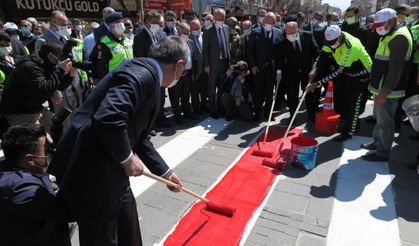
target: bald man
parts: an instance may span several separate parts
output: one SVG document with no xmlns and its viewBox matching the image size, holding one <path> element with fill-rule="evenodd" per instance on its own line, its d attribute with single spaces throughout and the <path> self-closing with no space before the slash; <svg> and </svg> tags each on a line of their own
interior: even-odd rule
<svg viewBox="0 0 419 246">
<path fill-rule="evenodd" d="M 281 72 L 278 76 L 278 80 L 282 81 L 280 87 L 287 96 L 287 104 L 291 116 L 294 114 L 297 107 L 300 88 L 304 89 L 308 83 L 308 75 L 315 60 L 318 54 L 317 47 L 314 42 L 309 33 L 303 32 L 299 32 L 299 28 L 297 22 L 290 21 L 285 26 L 286 38 L 281 41 L 279 51 L 279 62 L 278 67 Z M 307 94 L 305 102 L 309 121 L 314 122 L 315 114 L 318 109 L 318 101 L 320 93 L 320 90 Z"/>
<path fill-rule="evenodd" d="M 35 45 L 35 49 L 38 50 L 43 42 L 47 41 L 51 41 L 60 43 L 61 45 L 65 45 L 71 34 L 71 29 L 69 21 L 65 13 L 61 11 L 57 10 L 56 10 L 51 13 L 50 22 L 50 27 L 45 34 L 44 34 L 36 41 Z"/>
<path fill-rule="evenodd" d="M 253 33 L 250 37 L 249 42 L 249 50 L 248 54 L 249 60 L 249 66 L 254 77 L 254 103 L 255 121 L 261 121 L 262 111 L 264 119 L 267 119 L 269 115 L 269 110 L 272 103 L 273 90 L 275 82 L 275 78 L 277 73 L 278 46 L 283 37 L 282 31 L 274 26 L 276 22 L 276 15 L 272 12 L 268 12 L 265 17 L 263 25 L 261 25 L 253 29 Z"/>
<path fill-rule="evenodd" d="M 209 75 L 208 82 L 208 109 L 212 118 L 217 119 L 219 118 L 219 113 L 223 113 L 224 111 L 221 100 L 221 96 L 223 91 L 223 83 L 221 76 L 225 74 L 229 65 L 230 61 L 229 46 L 230 48 L 229 40 L 230 32 L 228 26 L 224 24 L 226 14 L 225 10 L 221 8 L 214 10 L 214 25 L 204 32 L 203 39 L 203 48 L 204 70 Z"/>
</svg>

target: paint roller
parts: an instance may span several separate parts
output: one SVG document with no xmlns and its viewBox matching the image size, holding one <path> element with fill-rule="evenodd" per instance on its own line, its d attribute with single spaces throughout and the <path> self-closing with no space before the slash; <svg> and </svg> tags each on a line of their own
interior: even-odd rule
<svg viewBox="0 0 419 246">
<path fill-rule="evenodd" d="M 268 136 L 269 130 L 271 123 L 272 115 L 274 107 L 276 100 L 277 95 L 279 88 L 279 82 L 281 81 L 278 81 L 276 85 L 276 88 L 275 93 L 273 97 L 273 101 L 271 106 L 267 124 L 266 129 L 264 134 L 263 143 L 266 143 Z M 252 150 L 252 155 L 255 156 L 259 156 L 263 157 L 272 158 L 273 156 L 273 151 L 271 150 L 265 150 L 260 148 L 259 142 L 257 142 L 257 144 L 258 148 Z"/>
<path fill-rule="evenodd" d="M 236 209 L 228 206 L 219 205 L 209 201 L 209 200 L 188 189 L 184 187 L 180 187 L 181 191 L 194 197 L 202 201 L 206 204 L 206 210 L 207 210 L 220 214 L 230 217 L 232 217 Z M 155 175 L 151 173 L 146 170 L 144 170 L 142 175 L 146 176 L 159 182 L 167 185 L 172 187 L 176 187 L 179 186 L 175 183 L 159 176 Z"/>
<path fill-rule="evenodd" d="M 284 135 L 281 139 L 281 142 L 279 143 L 277 148 L 275 152 L 276 154 L 277 152 L 278 156 L 274 156 L 273 158 L 265 159 L 263 161 L 263 165 L 271 166 L 272 167 L 278 167 L 279 153 L 280 152 L 284 144 L 284 140 L 288 137 L 288 135 L 300 108 L 305 98 L 307 93 L 307 89 L 306 89 L 303 94 L 295 111 L 288 126 Z M 282 163 L 280 165 L 282 166 L 286 163 Z"/>
</svg>

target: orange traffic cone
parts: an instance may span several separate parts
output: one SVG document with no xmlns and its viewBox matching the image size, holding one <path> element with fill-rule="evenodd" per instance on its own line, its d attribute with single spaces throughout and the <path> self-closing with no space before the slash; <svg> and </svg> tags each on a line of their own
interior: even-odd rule
<svg viewBox="0 0 419 246">
<path fill-rule="evenodd" d="M 321 134 L 330 135 L 336 133 L 338 129 L 338 125 L 340 117 L 341 116 L 334 111 L 333 102 L 333 82 L 329 80 L 326 96 L 323 107 L 322 111 L 316 114 L 315 121 L 315 128 L 317 132 Z"/>
</svg>

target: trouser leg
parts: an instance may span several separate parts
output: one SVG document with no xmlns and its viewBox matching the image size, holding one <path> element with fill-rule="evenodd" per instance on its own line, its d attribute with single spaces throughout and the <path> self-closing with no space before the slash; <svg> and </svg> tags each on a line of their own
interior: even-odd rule
<svg viewBox="0 0 419 246">
<path fill-rule="evenodd" d="M 377 147 L 376 151 L 379 155 L 387 157 L 391 149 L 393 141 L 395 129 L 395 123 L 394 118 L 398 103 L 399 100 L 387 99 L 384 104 L 380 105 L 373 105 L 376 109 L 376 118 L 377 122 L 374 128 L 373 133 L 374 143 Z"/>
</svg>

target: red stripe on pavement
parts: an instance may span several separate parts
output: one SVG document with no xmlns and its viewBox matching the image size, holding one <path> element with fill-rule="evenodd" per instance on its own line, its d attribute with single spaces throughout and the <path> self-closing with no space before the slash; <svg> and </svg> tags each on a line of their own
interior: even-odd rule
<svg viewBox="0 0 419 246">
<path fill-rule="evenodd" d="M 199 202 L 193 205 L 190 211 L 184 215 L 172 233 L 165 240 L 164 245 L 170 246 L 175 245 L 238 245 L 245 230 L 246 225 L 250 220 L 253 214 L 264 200 L 278 172 L 262 165 L 263 157 L 253 156 L 251 151 L 256 144 L 254 144 L 228 172 L 220 182 L 210 191 L 206 194 L 206 198 L 218 205 L 225 205 L 237 209 L 232 217 L 228 217 L 206 210 L 204 202 Z M 259 145 L 262 150 L 273 150 L 278 143 L 285 132 L 285 128 L 279 127 L 271 127 L 268 141 Z M 290 149 L 290 140 L 302 133 L 302 129 L 293 129 L 286 140 L 283 149 Z M 263 142 L 263 135 L 258 141 Z"/>
</svg>

